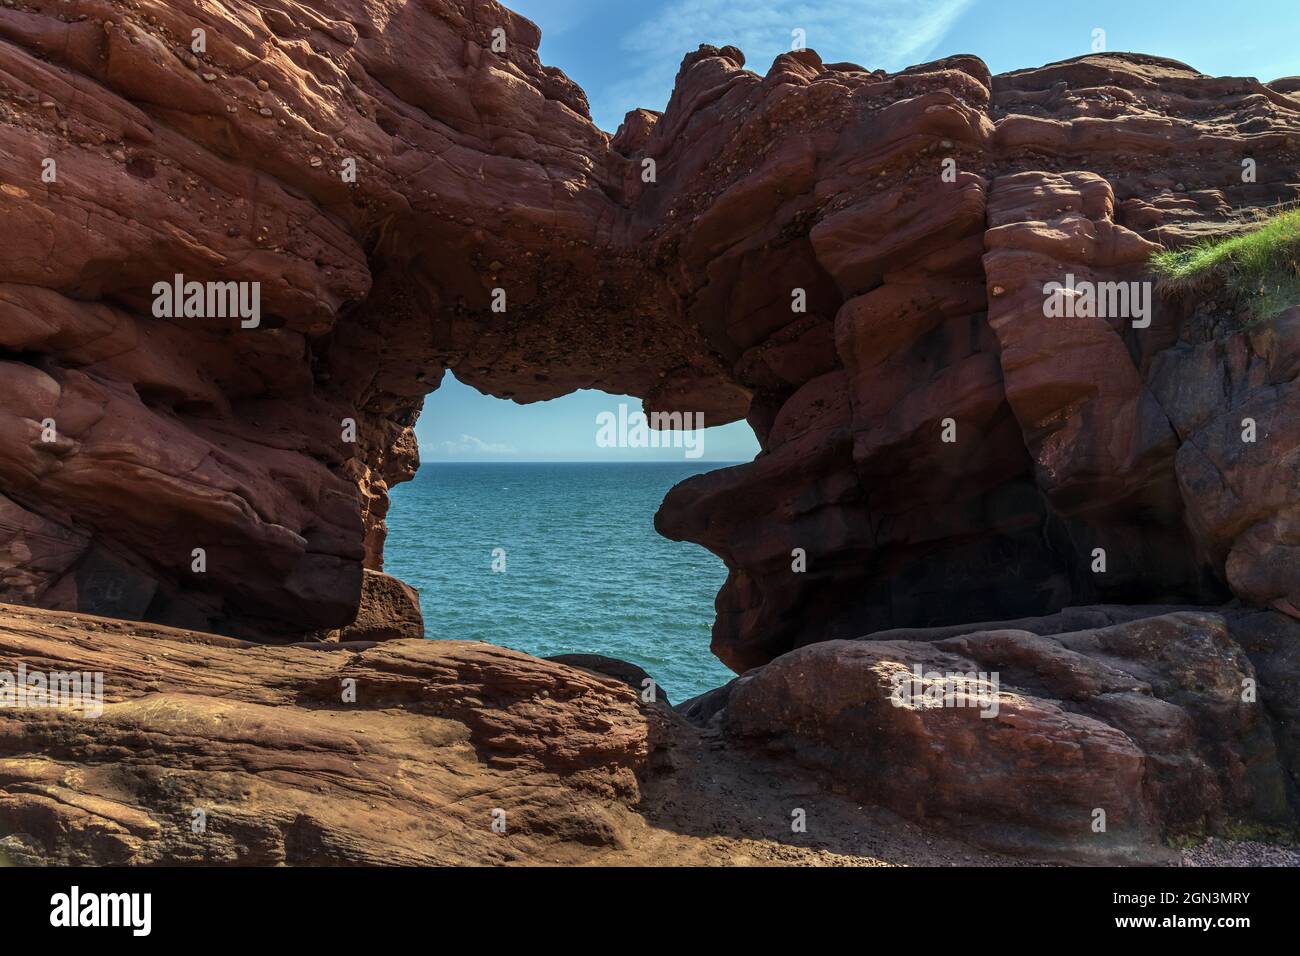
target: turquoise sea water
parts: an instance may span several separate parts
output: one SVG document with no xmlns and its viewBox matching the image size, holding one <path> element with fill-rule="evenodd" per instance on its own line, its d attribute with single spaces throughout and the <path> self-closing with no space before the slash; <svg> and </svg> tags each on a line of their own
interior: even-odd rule
<svg viewBox="0 0 1300 956">
<path fill-rule="evenodd" d="M 663 539 L 653 529 L 653 517 L 669 488 L 692 475 L 726 466 L 716 463 L 648 463 L 424 464 L 413 481 L 393 488 L 385 569 L 420 590 L 427 635 L 432 639 L 480 639 L 540 656 L 568 653 L 596 653 L 636 663 L 652 675 L 675 703 L 725 683 L 735 676 L 709 652 L 714 599 L 727 574 L 721 561 L 700 546 Z M 493 572 L 494 549 L 505 550 L 505 573 Z"/>
</svg>

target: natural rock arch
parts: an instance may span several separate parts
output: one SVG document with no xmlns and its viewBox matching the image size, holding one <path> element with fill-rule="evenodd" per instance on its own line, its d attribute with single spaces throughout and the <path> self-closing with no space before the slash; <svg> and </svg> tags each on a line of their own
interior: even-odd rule
<svg viewBox="0 0 1300 956">
<path fill-rule="evenodd" d="M 1296 495 L 1281 474 L 1295 452 L 1295 315 L 1229 346 L 1180 338 L 1179 307 L 1164 304 L 1145 332 L 1118 322 L 1047 323 L 1040 286 L 1070 271 L 1099 280 L 1140 278 L 1154 246 L 1236 227 L 1246 213 L 1295 198 L 1300 106 L 1287 85 L 1208 77 L 1172 60 L 1103 54 L 992 78 L 976 57 L 956 57 L 890 75 L 800 52 L 779 57 L 764 77 L 746 70 L 739 50 L 704 47 L 686 57 L 666 112 L 634 111 L 612 141 L 592 125 L 581 89 L 537 60 L 537 28 L 492 2 L 278 2 L 254 6 L 179 2 L 65 23 L 49 12 L 5 11 L 0 59 L 10 93 L 0 143 L 16 159 L 0 198 L 15 255 L 0 260 L 3 426 L 0 430 L 0 598 L 280 641 L 340 626 L 356 613 L 364 566 L 381 566 L 388 486 L 413 474 L 413 421 L 445 369 L 490 394 L 533 402 L 587 386 L 641 396 L 652 409 L 703 411 L 711 424 L 748 416 L 765 449 L 758 462 L 689 481 L 669 496 L 657 520 L 664 534 L 701 542 L 728 561 L 713 648 L 741 671 L 802 643 L 890 628 L 1023 615 L 1094 601 L 1216 603 L 1229 595 L 1297 614 Z M 159 321 L 150 316 L 149 288 L 179 273 L 192 280 L 260 282 L 264 322 L 247 331 L 226 320 Z M 1190 399 L 1228 379 L 1271 430 L 1274 446 L 1237 456 L 1221 412 Z M 207 53 L 195 57 L 184 42 L 196 22 L 208 29 Z M 1258 182 L 1239 181 L 1242 154 L 1259 159 Z M 1105 577 L 1087 568 L 1097 546 L 1110 555 Z M 790 572 L 793 548 L 810 553 L 807 574 Z M 41 182 L 42 159 L 57 158 L 57 181 Z M 489 50 L 495 27 L 506 29 L 506 53 Z M 807 312 L 791 311 L 793 289 L 805 290 Z M 642 181 L 643 159 L 655 159 L 656 181 Z M 950 418 L 959 440 L 938 437 Z"/>
</svg>

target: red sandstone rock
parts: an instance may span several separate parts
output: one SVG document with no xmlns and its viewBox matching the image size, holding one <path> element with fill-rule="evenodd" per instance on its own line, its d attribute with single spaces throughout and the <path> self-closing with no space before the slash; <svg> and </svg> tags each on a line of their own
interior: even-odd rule
<svg viewBox="0 0 1300 956">
<path fill-rule="evenodd" d="M 282 641 L 348 626 L 363 597 L 363 568 L 381 571 L 388 486 L 415 473 L 418 408 L 446 371 L 489 393 L 529 403 L 589 387 L 642 397 L 651 409 L 704 412 L 711 424 L 749 417 L 764 448 L 757 462 L 689 480 L 669 494 L 656 520 L 663 533 L 707 545 L 728 563 L 713 645 L 739 671 L 806 644 L 897 627 L 1030 615 L 1090 601 L 1216 603 L 1230 597 L 1297 615 L 1296 341 L 1291 322 L 1212 345 L 1185 304 L 1158 300 L 1151 326 L 1042 316 L 1042 286 L 1072 273 L 1098 281 L 1142 280 L 1153 248 L 1242 229 L 1259 211 L 1296 198 L 1300 111 L 1291 83 L 1208 77 L 1170 59 L 1101 54 L 995 77 L 975 56 L 953 57 L 893 74 L 822 62 L 811 50 L 782 56 L 760 77 L 737 49 L 704 47 L 686 56 L 665 112 L 634 111 L 613 139 L 592 125 L 581 90 L 537 59 L 538 29 L 490 0 L 275 0 L 267 4 L 85 0 L 74 23 L 54 0 L 0 9 L 0 149 L 9 157 L 0 191 L 8 254 L 0 257 L 0 598 Z M 152 286 L 174 277 L 261 283 L 262 324 L 155 317 Z M 1232 440 L 1244 417 L 1256 419 L 1261 440 L 1247 448 Z M 1226 383 L 1232 402 L 1209 408 L 1202 397 Z M 206 53 L 187 49 L 195 25 L 208 31 Z M 1259 160 L 1257 182 L 1242 181 L 1242 156 Z M 506 52 L 492 51 L 493 29 L 505 30 Z"/>
<path fill-rule="evenodd" d="M 0 198 L 13 254 L 0 260 L 0 348 L 5 349 L 0 484 L 14 516 L 2 533 L 23 535 L 2 585 L 7 598 L 279 639 L 350 622 L 361 594 L 362 563 L 381 568 L 387 485 L 414 473 L 413 425 L 422 398 L 451 366 L 464 381 L 531 401 L 590 386 L 647 394 L 674 389 L 696 396 L 691 406 L 728 419 L 744 414 L 747 393 L 729 381 L 700 338 L 675 321 L 663 281 L 652 277 L 630 239 L 632 213 L 615 199 L 630 165 L 592 125 L 580 89 L 536 60 L 537 29 L 494 3 L 349 3 L 202 4 L 144 2 L 128 10 L 100 1 L 79 7 L 86 19 L 67 24 L 57 2 L 0 10 L 0 83 L 9 95 L 0 115 L 0 148 L 12 157 Z M 221 320 L 158 320 L 151 313 L 152 285 L 174 277 L 260 283 L 263 322 L 254 330 Z M 487 307 L 495 286 L 508 287 L 511 309 L 504 321 Z M 207 30 L 207 51 L 196 56 L 187 49 L 194 26 Z M 506 30 L 507 53 L 488 50 L 496 26 Z M 635 312 L 642 345 L 629 349 L 625 333 Z M 192 572 L 192 549 L 207 550 L 207 571 Z M 38 441 L 46 417 L 57 423 L 57 441 Z M 41 181 L 45 157 L 56 161 L 54 182 Z M 110 565 L 104 587 L 85 579 Z M 348 419 L 356 422 L 356 442 L 344 439 Z M 355 160 L 355 183 L 341 173 Z"/>
<path fill-rule="evenodd" d="M 1184 309 L 1157 296 L 1149 328 L 1100 319 L 1051 319 L 1043 314 L 1044 284 L 1068 280 L 1149 281 L 1145 263 L 1157 246 L 1240 229 L 1234 209 L 1295 197 L 1281 180 L 1242 183 L 1241 155 L 1267 156 L 1270 169 L 1295 170 L 1299 143 L 1296 104 L 1251 80 L 1211 79 L 1166 59 L 1128 55 L 1089 57 L 990 79 L 970 58 L 944 61 L 894 76 L 783 72 L 780 87 L 743 86 L 748 115 L 732 101 L 712 111 L 711 141 L 722 142 L 731 123 L 738 152 L 722 154 L 710 169 L 744 178 L 728 192 L 764 183 L 769 166 L 738 160 L 750 118 L 770 115 L 768 154 L 804 156 L 784 200 L 750 220 L 737 217 L 741 250 L 783 236 L 789 262 L 798 262 L 804 233 L 839 293 L 822 302 L 824 282 L 812 266 L 796 281 L 764 262 L 768 285 L 807 287 L 813 312 L 834 318 L 836 368 L 811 349 L 818 338 L 806 318 L 749 349 L 737 370 L 756 391 L 750 417 L 765 447 L 759 462 L 687 482 L 670 493 L 657 519 L 664 534 L 701 542 L 724 557 L 732 573 L 719 599 L 713 649 L 738 671 L 762 663 L 788 647 L 900 625 L 932 624 L 1033 613 L 1098 599 L 1216 603 L 1232 592 L 1292 614 L 1289 511 L 1300 485 L 1289 465 L 1298 441 L 1275 397 L 1265 397 L 1270 438 L 1258 449 L 1259 475 L 1237 519 L 1217 533 L 1238 541 L 1233 564 L 1227 546 L 1203 542 L 1208 514 L 1234 498 L 1207 468 L 1203 494 L 1189 491 L 1193 450 L 1160 388 L 1181 375 L 1176 364 Z M 803 379 L 765 357 L 789 341 L 807 343 Z M 760 278 L 709 266 L 708 277 L 742 289 Z M 706 123 L 674 114 L 675 100 L 656 128 Z M 807 572 L 792 572 L 791 551 L 808 551 Z M 1288 383 L 1296 376 L 1284 357 L 1271 381 Z M 854 113 L 835 109 L 849 88 L 857 92 Z M 1294 356 L 1294 345 L 1283 335 L 1272 354 Z M 1190 378 L 1179 394 L 1191 394 L 1210 385 Z M 1092 572 L 1098 548 L 1106 553 L 1106 573 Z M 951 182 L 939 176 L 944 159 L 953 159 Z"/>
<path fill-rule="evenodd" d="M 696 731 L 660 703 L 644 705 L 625 683 L 631 665 L 586 658 L 581 669 L 482 644 L 437 641 L 263 646 L 205 634 L 73 614 L 0 606 L 0 692 L 8 693 L 20 667 L 27 675 L 94 670 L 103 674 L 103 710 L 0 705 L 0 864 L 169 865 L 749 865 L 1007 864 L 1008 860 L 915 828 L 892 815 L 818 790 L 799 768 L 722 748 L 713 733 Z M 797 805 L 816 819 L 817 837 L 791 834 L 789 810 Z M 620 673 L 615 679 L 595 672 L 595 664 Z"/>
<path fill-rule="evenodd" d="M 640 712 L 634 692 L 618 682 L 488 645 L 439 641 L 261 647 L 215 636 L 5 608 L 0 625 L 0 670 L 103 672 L 103 714 L 7 705 L 0 713 L 0 848 L 10 861 L 88 864 L 196 863 L 417 865 L 551 860 L 575 862 L 624 845 L 630 807 L 639 797 L 636 773 L 647 765 L 658 711 Z M 493 833 L 494 811 L 503 811 L 507 835 Z M 192 828 L 196 809 L 204 814 L 204 829 Z"/>
<path fill-rule="evenodd" d="M 1253 604 L 1300 616 L 1300 429 L 1300 309 L 1292 309 L 1271 323 L 1215 338 L 1189 333 L 1177 346 L 1157 356 L 1152 371 L 1161 403 L 1182 441 L 1174 461 L 1190 527 L 1198 547 L 1214 567 L 1223 567 L 1234 593 Z"/>
<path fill-rule="evenodd" d="M 947 629 L 882 633 L 861 641 L 825 642 L 793 652 L 736 680 L 726 691 L 720 720 L 730 738 L 788 755 L 864 800 L 882 803 L 913 819 L 954 828 L 967 839 L 1003 850 L 1092 862 L 1161 859 L 1163 839 L 1246 824 L 1286 831 L 1294 818 L 1288 799 L 1293 727 L 1279 748 L 1272 715 L 1291 712 L 1300 626 L 1277 614 L 1181 612 L 1143 618 L 1130 610 L 1118 624 L 1075 630 L 1081 621 L 1045 619 Z M 1270 690 L 1245 694 L 1259 680 Z"/>
<path fill-rule="evenodd" d="M 270 647 L 171 628 L 0 606 L 0 686 L 9 694 L 16 673 L 97 672 L 103 675 L 102 712 L 5 703 L 0 709 L 0 859 L 16 863 L 129 864 L 376 864 L 877 862 L 864 846 L 900 863 L 1003 862 L 946 839 L 932 827 L 1035 861 L 1168 861 L 1163 838 L 1247 827 L 1260 834 L 1289 825 L 1288 780 L 1300 757 L 1295 687 L 1300 679 L 1300 623 L 1273 612 L 1114 607 L 1075 609 L 1048 618 L 882 633 L 860 641 L 826 642 L 788 654 L 681 710 L 708 727 L 693 728 L 659 703 L 638 702 L 643 672 L 621 662 L 578 656 L 574 667 L 470 642 L 406 641 Z M 893 675 L 925 670 L 984 673 L 997 679 L 997 715 L 983 719 L 979 683 L 953 694 L 973 707 L 928 706 L 925 696 L 895 708 Z M 799 847 L 788 826 L 790 807 L 806 807 L 826 853 Z M 928 826 L 924 836 L 866 804 L 881 804 Z M 1095 809 L 1106 810 L 1106 831 L 1093 831 Z M 845 798 L 818 792 L 808 772 Z M 1257 679 L 1257 695 L 1242 695 L 1245 678 Z"/>
<path fill-rule="evenodd" d="M 423 616 L 417 591 L 394 577 L 367 569 L 364 575 L 360 605 L 356 618 L 351 624 L 328 635 L 328 639 L 343 642 L 375 642 L 406 639 L 419 639 L 425 636 Z"/>
<path fill-rule="evenodd" d="M 713 647 L 735 669 L 760 668 L 690 713 L 718 714 L 731 740 L 791 753 L 840 788 L 1002 848 L 1080 860 L 1151 858 L 1160 836 L 1293 820 L 1284 782 L 1296 765 L 1296 626 L 1277 613 L 1067 613 L 1055 619 L 838 641 L 885 628 L 1023 616 L 1090 600 L 1208 602 L 1228 597 L 1300 616 L 1296 315 L 1263 329 L 1222 331 L 1217 307 L 1159 300 L 1151 326 L 1043 316 L 1046 282 L 1141 280 L 1152 249 L 1242 228 L 1252 212 L 1295 197 L 1300 117 L 1294 82 L 1209 78 L 1173 61 L 1134 55 L 1093 56 L 995 77 L 974 57 L 955 57 L 891 75 L 789 53 L 759 77 L 734 47 L 689 53 L 665 112 L 634 111 L 612 139 L 591 125 L 582 91 L 536 57 L 537 28 L 492 2 L 280 1 L 257 5 L 86 0 L 73 23 L 53 0 L 0 9 L 0 203 L 9 254 L 0 257 L 0 597 L 31 605 L 171 623 L 279 642 L 330 630 L 377 640 L 416 632 L 419 608 L 402 584 L 380 576 L 388 486 L 414 474 L 417 409 L 447 370 L 490 393 L 530 402 L 593 386 L 720 422 L 749 416 L 765 450 L 755 463 L 695 478 L 670 493 L 656 521 L 665 534 L 704 543 L 728 562 Z M 0 830 L 7 855 L 22 862 L 582 862 L 655 845 L 632 808 L 694 743 L 620 681 L 484 646 L 403 642 L 263 648 L 209 636 L 18 612 L 0 633 L 0 662 L 105 670 L 109 707 L 94 721 L 30 709 L 0 716 Z M 990 722 L 971 709 L 897 709 L 886 698 L 890 675 L 913 664 L 1000 672 L 1005 700 Z M 260 283 L 262 324 L 155 317 L 152 287 L 175 276 Z M 492 809 L 504 809 L 515 838 L 489 837 Z M 1258 182 L 1241 181 L 1241 157 L 1259 159 Z M 196 24 L 209 35 L 204 54 L 187 50 Z M 1240 699 L 1249 677 L 1259 678 L 1259 704 Z M 205 837 L 191 831 L 193 809 L 209 813 Z M 1096 808 L 1108 811 L 1106 834 L 1089 829 Z M 788 761 L 766 779 L 794 779 Z"/>
</svg>

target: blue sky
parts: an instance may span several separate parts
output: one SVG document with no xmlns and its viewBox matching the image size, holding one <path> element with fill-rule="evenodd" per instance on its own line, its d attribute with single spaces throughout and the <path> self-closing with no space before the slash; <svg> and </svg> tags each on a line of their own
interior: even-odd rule
<svg viewBox="0 0 1300 956">
<path fill-rule="evenodd" d="M 845 61 L 891 70 L 957 53 L 975 53 L 998 73 L 1091 53 L 1095 28 L 1104 30 L 1107 50 L 1144 52 L 1178 59 L 1210 75 L 1255 76 L 1265 81 L 1300 73 L 1300 0 L 1178 0 L 836 0 L 506 0 L 506 5 L 535 21 L 543 29 L 542 61 L 562 68 L 587 91 L 596 125 L 613 133 L 626 111 L 636 107 L 664 109 L 682 56 L 702 43 L 734 44 L 746 53 L 749 68 L 763 74 L 775 56 L 790 47 L 792 29 L 804 29 L 808 45 L 828 62 Z M 683 459 L 682 449 L 599 449 L 595 445 L 596 416 L 625 402 L 637 409 L 638 401 L 588 392 L 528 407 L 484 396 L 448 376 L 444 385 L 428 398 L 417 430 L 423 461 Z M 731 461 L 752 459 L 758 444 L 744 422 L 706 432 L 703 461 Z"/>
<path fill-rule="evenodd" d="M 693 446 L 697 438 L 692 435 L 689 449 L 681 437 L 676 448 L 598 447 L 598 416 L 609 414 L 618 417 L 620 404 L 627 404 L 629 416 L 641 412 L 641 400 L 591 391 L 578 392 L 550 402 L 523 405 L 485 396 L 448 374 L 439 389 L 428 397 L 417 430 L 422 461 L 741 461 L 753 459 L 759 448 L 751 430 L 745 422 L 705 430 L 697 454 Z"/>
<path fill-rule="evenodd" d="M 613 133 L 626 111 L 639 106 L 661 110 L 665 106 L 682 56 L 702 43 L 734 44 L 745 52 L 749 68 L 763 74 L 775 56 L 789 48 L 792 29 L 806 30 L 807 44 L 828 62 L 849 61 L 868 67 L 892 70 L 955 53 L 974 53 L 998 73 L 1090 53 L 1094 28 L 1105 29 L 1108 50 L 1144 52 L 1179 59 L 1208 74 L 1256 76 L 1265 81 L 1300 73 L 1300 2 L 1289 0 L 987 0 L 506 0 L 506 5 L 536 22 L 543 29 L 542 59 L 563 69 L 587 91 L 597 125 Z"/>
</svg>

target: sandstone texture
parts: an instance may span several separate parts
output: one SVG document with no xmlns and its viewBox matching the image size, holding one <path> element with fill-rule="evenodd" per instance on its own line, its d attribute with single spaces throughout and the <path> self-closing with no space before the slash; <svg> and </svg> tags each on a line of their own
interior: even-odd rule
<svg viewBox="0 0 1300 956">
<path fill-rule="evenodd" d="M 784 326 L 754 341 L 736 371 L 755 393 L 749 417 L 765 447 L 757 462 L 686 481 L 669 495 L 657 520 L 663 533 L 702 543 L 724 556 L 732 573 L 718 601 L 714 652 L 740 672 L 798 645 L 884 629 L 1037 614 L 1098 601 L 1206 604 L 1235 596 L 1294 615 L 1294 519 L 1300 489 L 1294 421 L 1296 332 L 1293 318 L 1247 333 L 1226 304 L 1157 297 L 1146 329 L 1124 318 L 1046 318 L 1044 287 L 1047 283 L 1149 281 L 1148 258 L 1161 247 L 1234 231 L 1253 213 L 1296 197 L 1300 103 L 1254 81 L 1213 79 L 1170 61 L 1138 56 L 1091 57 L 994 78 L 974 58 L 956 58 L 888 76 L 823 65 L 810 55 L 783 57 L 761 83 L 721 51 L 710 72 L 689 60 L 665 119 L 701 129 L 711 174 L 782 202 L 748 221 L 718 198 L 701 214 L 694 233 L 728 215 L 727 246 L 710 252 L 710 278 L 726 263 L 766 254 L 772 262 L 737 277 L 737 290 L 762 283 L 777 261 L 804 263 L 786 284 L 820 291 L 808 315 L 789 321 L 787 299 L 773 294 L 766 315 Z M 717 86 L 721 70 L 732 85 L 686 119 L 684 90 Z M 1243 446 L 1239 431 L 1248 416 L 1270 437 Z M 1262 171 L 1254 183 L 1242 183 L 1242 160 L 1251 157 Z M 746 150 L 743 133 L 760 127 L 770 142 Z M 1248 493 L 1231 492 L 1229 473 L 1252 477 Z M 794 550 L 806 552 L 807 572 L 791 574 Z M 693 149 L 675 132 L 664 151 Z M 1092 571 L 1097 548 L 1105 551 L 1105 573 Z M 768 158 L 757 165 L 740 159 L 756 149 Z"/>
<path fill-rule="evenodd" d="M 1271 611 L 1096 608 L 1072 610 L 1046 618 L 926 630 L 887 631 L 856 641 L 828 641 L 797 650 L 743 676 L 686 712 L 693 720 L 720 726 L 730 740 L 783 755 L 821 773 L 829 785 L 1000 850 L 1093 863 L 1150 861 L 1172 838 L 1220 833 L 1289 835 L 1295 830 L 1298 780 L 1296 690 L 1300 685 L 1300 623 Z"/>
<path fill-rule="evenodd" d="M 73 707 L 0 707 L 0 864 L 147 865 L 938 865 L 1015 863 L 1013 859 L 921 830 L 886 810 L 824 792 L 800 768 L 728 750 L 711 730 L 698 731 L 662 704 L 643 705 L 623 681 L 479 643 L 433 641 L 265 646 L 205 634 L 66 613 L 0 606 L 0 691 L 9 675 L 99 670 L 103 675 L 103 712 Z M 810 819 L 806 833 L 792 833 L 791 814 L 798 808 Z"/>
<path fill-rule="evenodd" d="M 832 790 L 1002 851 L 1081 861 L 1150 859 L 1171 836 L 1293 827 L 1296 816 L 1296 619 L 1300 618 L 1300 306 L 1254 325 L 1228 297 L 1157 290 L 1144 316 L 1048 317 L 1048 283 L 1149 283 L 1152 252 L 1241 231 L 1300 196 L 1300 79 L 1212 78 L 1172 59 L 1103 53 L 994 77 L 976 56 L 958 56 L 892 73 L 792 52 L 754 73 L 734 46 L 687 52 L 665 111 L 634 110 L 613 136 L 594 127 L 582 89 L 538 58 L 539 29 L 491 0 L 76 0 L 14 0 L 0 21 L 0 601 L 37 610 L 6 610 L 0 668 L 103 670 L 111 703 L 94 721 L 45 712 L 0 712 L 0 841 L 21 862 L 582 862 L 607 849 L 730 862 L 769 850 L 695 842 L 699 827 L 754 828 L 756 816 L 724 822 L 719 779 L 765 793 L 763 833 L 790 833 L 785 774 L 806 773 Z M 422 645 L 418 598 L 382 571 L 389 487 L 414 476 L 418 411 L 447 371 L 485 393 L 530 403 L 589 388 L 639 396 L 650 411 L 703 413 L 710 425 L 748 419 L 763 446 L 756 461 L 692 478 L 669 493 L 655 519 L 664 536 L 705 545 L 727 563 L 711 645 L 739 681 L 673 712 L 638 699 L 639 674 L 602 661 L 545 662 L 473 644 Z M 894 707 L 885 690 L 910 668 L 1001 673 L 999 711 Z M 159 314 L 157 285 L 175 280 L 257 286 L 260 317 Z M 520 822 L 515 842 L 478 842 L 493 808 Z M 189 814 L 210 806 L 222 839 L 191 840 Z M 843 842 L 793 852 L 854 856 Z M 345 680 L 361 688 L 356 706 L 340 702 Z M 1088 829 L 1094 809 L 1107 811 L 1105 834 Z"/>
<path fill-rule="evenodd" d="M 1174 846 L 1191 846 L 1194 860 L 1247 863 L 1289 852 L 1200 842 L 1211 835 L 1276 842 L 1294 832 L 1300 749 L 1300 624 L 1274 611 L 1106 607 L 1074 609 L 1046 618 L 891 632 L 797 649 L 674 711 L 663 697 L 648 703 L 634 666 L 583 654 L 571 665 L 474 642 L 408 640 L 268 646 L 213 635 L 76 614 L 0 606 L 0 695 L 40 674 L 52 688 L 62 674 L 102 674 L 102 698 L 4 700 L 0 710 L 0 858 L 12 864 L 471 865 L 530 864 L 671 865 L 987 865 L 1059 863 L 1179 863 Z M 956 693 L 987 709 L 976 674 L 996 675 L 996 713 L 895 692 L 916 667 L 928 688 L 950 673 L 973 675 Z"/>
<path fill-rule="evenodd" d="M 615 682 L 483 644 L 424 640 L 269 647 L 163 628 L 134 630 L 128 625 L 33 613 L 6 616 L 0 641 L 7 669 L 22 661 L 46 671 L 103 671 L 105 678 L 104 710 L 97 716 L 33 706 L 0 712 L 0 844 L 11 861 L 110 864 L 178 863 L 427 865 L 538 859 L 546 847 L 616 844 L 615 811 L 637 798 L 636 770 L 648 759 L 654 714 L 641 714 L 632 693 Z M 510 839 L 493 840 L 493 810 L 502 812 Z M 203 814 L 202 829 L 192 827 L 195 810 Z"/>
<path fill-rule="evenodd" d="M 587 387 L 642 396 L 650 410 L 703 412 L 714 424 L 748 416 L 764 447 L 756 462 L 691 480 L 670 495 L 657 520 L 662 532 L 712 548 L 732 571 L 719 600 L 714 651 L 740 671 L 802 644 L 877 630 L 1042 613 L 1090 601 L 1212 603 L 1231 597 L 1297 614 L 1296 319 L 1251 334 L 1193 317 L 1208 304 L 1159 300 L 1147 329 L 1119 319 L 1044 319 L 1041 286 L 1048 281 L 1140 279 L 1151 250 L 1235 230 L 1297 192 L 1300 109 L 1293 82 L 1209 77 L 1174 61 L 1132 54 L 1098 55 L 994 77 L 975 56 L 956 57 L 891 74 L 793 52 L 754 74 L 738 49 L 703 47 L 685 57 L 666 111 L 635 110 L 613 138 L 593 126 L 582 90 L 537 58 L 538 28 L 490 0 L 272 0 L 264 4 L 34 0 L 0 8 L 0 209 L 8 225 L 0 288 L 0 598 L 280 642 L 347 627 L 361 604 L 364 567 L 381 572 L 388 486 L 412 476 L 418 458 L 411 424 L 445 369 L 486 392 L 528 403 Z M 188 281 L 260 283 L 261 321 L 155 316 L 153 286 L 181 274 Z M 1232 431 L 1248 415 L 1259 422 L 1260 441 L 1241 448 Z M 793 549 L 807 552 L 807 573 L 789 573 Z M 1094 549 L 1107 550 L 1108 572 L 1090 573 Z"/>
<path fill-rule="evenodd" d="M 345 627 L 325 634 L 324 639 L 345 642 L 373 642 L 403 639 L 418 639 L 425 636 L 423 619 L 418 591 L 396 578 L 367 568 L 364 573 L 360 606 L 355 620 Z"/>
</svg>

